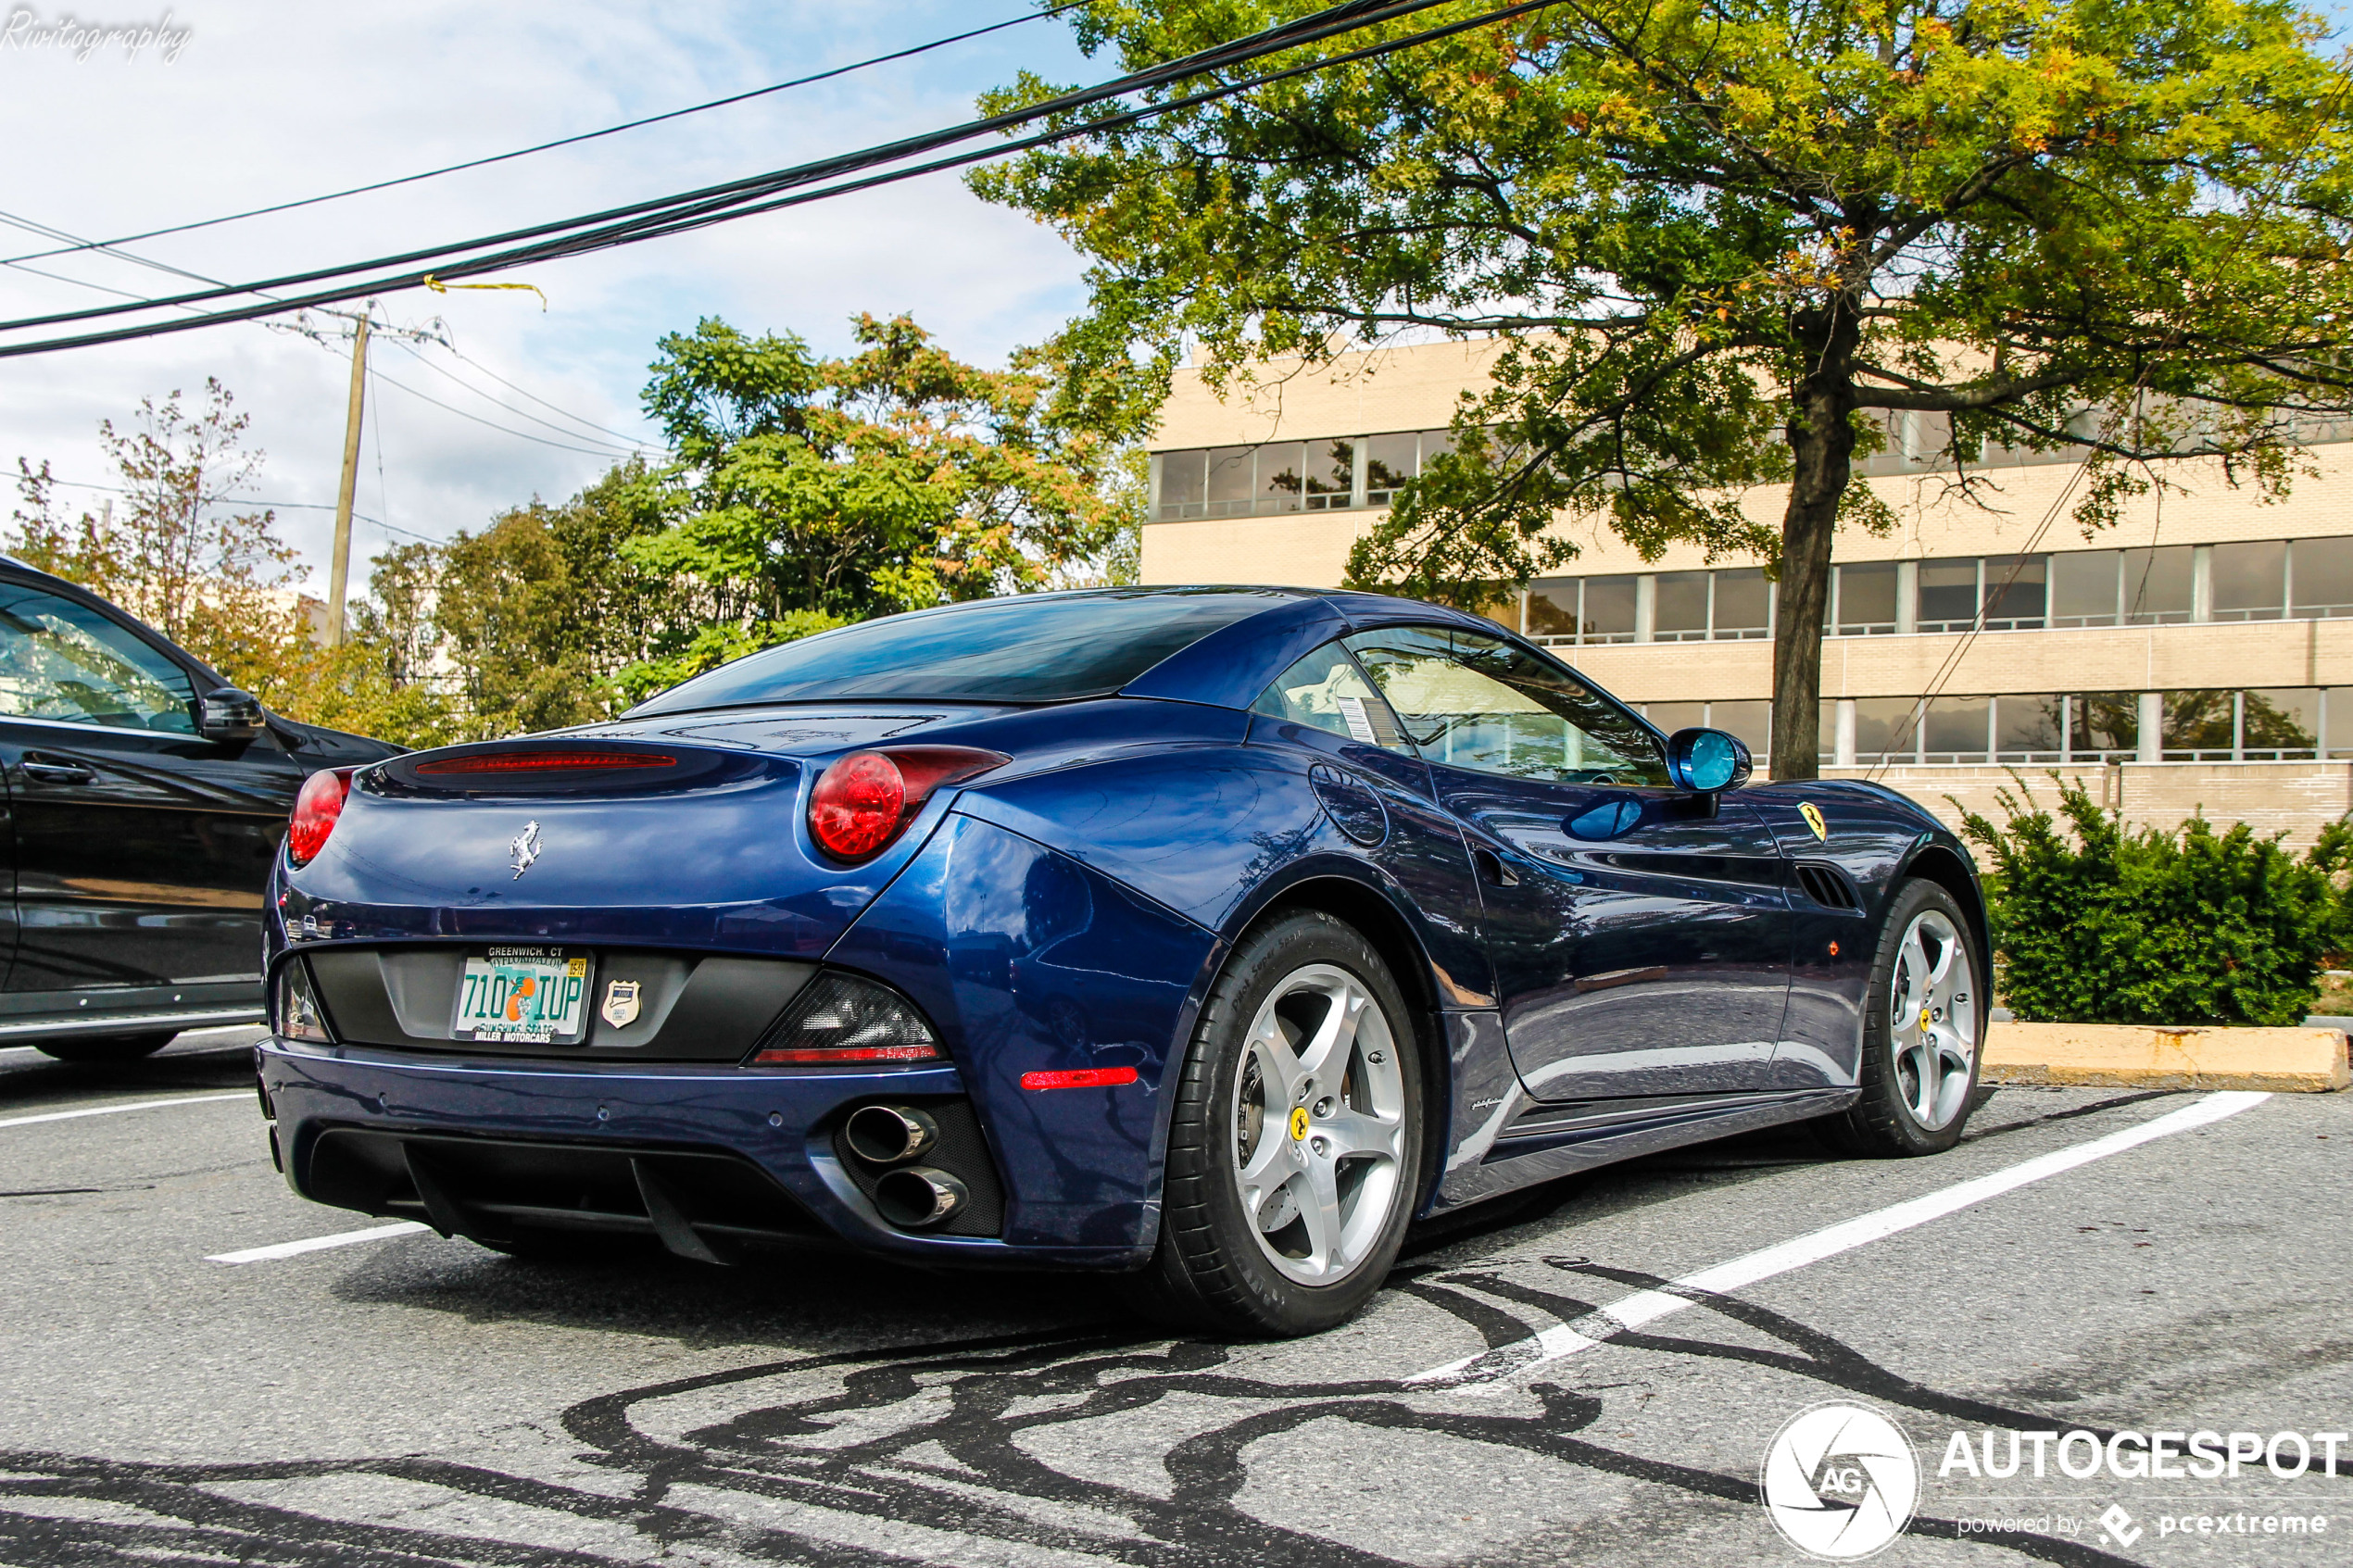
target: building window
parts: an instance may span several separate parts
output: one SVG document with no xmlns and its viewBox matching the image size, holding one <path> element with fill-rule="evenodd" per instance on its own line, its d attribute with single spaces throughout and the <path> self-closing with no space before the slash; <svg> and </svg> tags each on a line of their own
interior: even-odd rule
<svg viewBox="0 0 2353 1568">
<path fill-rule="evenodd" d="M 1768 637 L 1772 634 L 1773 593 L 1763 568 L 1722 570 L 1713 574 L 1711 633 L 1717 639 L 1754 639 Z"/>
<path fill-rule="evenodd" d="M 1655 641 L 1707 640 L 1709 631 L 1709 571 L 1683 571 L 1657 573 L 1654 632 Z"/>
<path fill-rule="evenodd" d="M 1887 760 L 1914 760 L 1918 744 L 1917 699 L 1906 697 L 1868 697 L 1856 699 L 1856 753 L 1858 763 L 1871 765 Z"/>
<path fill-rule="evenodd" d="M 1644 705 L 1643 713 L 1648 721 L 1670 736 L 1680 729 L 1695 727 L 1714 728 L 1732 734 L 1747 746 L 1755 761 L 1768 760 L 1771 705 L 1768 700 L 1730 699 L 1702 702 L 1659 702 Z"/>
<path fill-rule="evenodd" d="M 2061 699 L 2067 708 L 2067 761 L 2129 759 L 2137 755 L 2139 704 L 2136 693 L 2079 693 Z"/>
<path fill-rule="evenodd" d="M 2042 629 L 2046 623 L 2047 558 L 2041 556 L 1986 558 L 1982 563 L 1984 627 L 1988 630 Z"/>
<path fill-rule="evenodd" d="M 2217 545 L 2213 546 L 2209 571 L 2214 621 L 2246 621 L 2282 619 L 2285 605 L 2287 546 L 2282 541 Z"/>
<path fill-rule="evenodd" d="M 2291 561 L 2294 613 L 2299 618 L 2338 618 L 2353 616 L 2353 536 L 2296 540 L 2293 546 Z"/>
<path fill-rule="evenodd" d="M 2322 744 L 2322 692 L 2317 688 L 2271 688 L 2239 693 L 2235 753 L 2241 760 L 2289 760 L 2311 759 L 2321 754 Z"/>
<path fill-rule="evenodd" d="M 2118 622 L 2120 611 L 2120 556 L 2117 550 L 2057 553 L 2049 558 L 2048 588 L 2050 624 L 2055 627 L 2114 626 Z"/>
<path fill-rule="evenodd" d="M 1755 759 L 1768 759 L 1771 727 L 1771 703 L 1766 700 L 1712 701 L 1709 706 L 1708 726 L 1727 732 L 1742 740 Z"/>
<path fill-rule="evenodd" d="M 1898 630 L 1899 570 L 1895 561 L 1844 564 L 1835 568 L 1831 621 L 1837 635 L 1891 634 Z"/>
<path fill-rule="evenodd" d="M 2060 760 L 2065 723 L 2065 698 L 2057 696 L 2005 695 L 1994 699 L 1994 760 L 2007 763 L 2031 763 Z"/>
<path fill-rule="evenodd" d="M 1980 602 L 1981 561 L 1973 558 L 1955 561 L 1924 561 L 1918 568 L 1916 626 L 1920 633 L 1965 632 L 1976 623 Z"/>
<path fill-rule="evenodd" d="M 1932 699 L 1921 722 L 1921 760 L 1928 762 L 1982 762 L 1989 753 L 1993 702 L 1987 696 L 1939 696 Z"/>
<path fill-rule="evenodd" d="M 2120 551 L 2122 572 L 2121 594 L 2128 625 L 2185 623 L 2192 620 L 2194 604 L 2194 547 L 2183 546 Z"/>
<path fill-rule="evenodd" d="M 1418 477 L 1432 458 L 1453 449 L 1453 434 L 1445 429 L 1375 435 L 1367 438 L 1365 506 L 1390 506 L 1396 491 L 1407 482 Z"/>
</svg>

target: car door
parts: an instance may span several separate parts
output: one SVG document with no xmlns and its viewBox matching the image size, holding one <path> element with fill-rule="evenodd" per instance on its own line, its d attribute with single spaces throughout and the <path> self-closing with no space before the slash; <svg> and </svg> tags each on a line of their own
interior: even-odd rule
<svg viewBox="0 0 2353 1568">
<path fill-rule="evenodd" d="M 0 755 L 13 803 L 19 946 L 6 985 L 17 1010 L 41 1010 L 38 994 L 93 991 L 179 987 L 182 994 L 117 998 L 126 1003 L 227 1000 L 258 985 L 262 888 L 302 771 L 270 736 L 230 744 L 196 734 L 195 674 L 135 630 L 93 605 L 25 583 L 0 582 Z"/>
<path fill-rule="evenodd" d="M 1737 797 L 1700 797 L 1671 788 L 1657 734 L 1554 662 L 1504 638 L 1439 627 L 1403 627 L 1354 634 L 1347 640 L 1428 761 L 1439 798 L 1459 822 L 1481 876 L 1482 922 L 1513 1060 L 1532 1095 L 1555 1101 L 1769 1089 L 1787 989 L 1791 928 L 1782 859 L 1770 831 Z"/>
</svg>

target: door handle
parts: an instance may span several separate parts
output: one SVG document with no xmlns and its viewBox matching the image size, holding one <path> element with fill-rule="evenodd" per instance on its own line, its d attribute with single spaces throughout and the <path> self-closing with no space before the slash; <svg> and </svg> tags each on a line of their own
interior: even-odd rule
<svg viewBox="0 0 2353 1568">
<path fill-rule="evenodd" d="M 1490 885 L 1502 886 L 1516 886 L 1520 880 L 1516 872 L 1493 852 L 1483 847 L 1474 849 L 1472 857 L 1480 880 Z"/>
<path fill-rule="evenodd" d="M 28 782 L 53 784 L 82 784 L 94 783 L 98 775 L 92 769 L 79 764 L 41 761 L 27 759 L 19 763 L 20 772 Z"/>
</svg>

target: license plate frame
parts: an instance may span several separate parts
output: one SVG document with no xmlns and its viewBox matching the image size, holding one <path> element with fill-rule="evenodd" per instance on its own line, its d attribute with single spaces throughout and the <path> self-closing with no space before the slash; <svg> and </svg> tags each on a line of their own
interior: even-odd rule
<svg viewBox="0 0 2353 1568">
<path fill-rule="evenodd" d="M 450 1036 L 460 1043 L 575 1046 L 585 1039 L 588 1024 L 588 1001 L 593 993 L 592 955 L 583 949 L 556 946 L 514 944 L 471 949 L 464 955 L 452 1004 Z"/>
</svg>

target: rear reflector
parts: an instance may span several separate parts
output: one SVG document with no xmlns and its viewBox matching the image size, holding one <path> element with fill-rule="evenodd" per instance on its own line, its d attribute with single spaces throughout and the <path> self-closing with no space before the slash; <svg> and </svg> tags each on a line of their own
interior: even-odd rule
<svg viewBox="0 0 2353 1568">
<path fill-rule="evenodd" d="M 1026 1090 L 1041 1090 L 1126 1085 L 1139 1081 L 1138 1070 L 1132 1067 L 1031 1072 L 1024 1074 L 1020 1080 L 1021 1087 Z"/>
<path fill-rule="evenodd" d="M 422 775 L 485 774 L 566 769 L 640 769 L 676 767 L 676 759 L 668 755 L 635 752 L 522 751 L 477 754 L 415 764 L 414 771 Z"/>
</svg>

